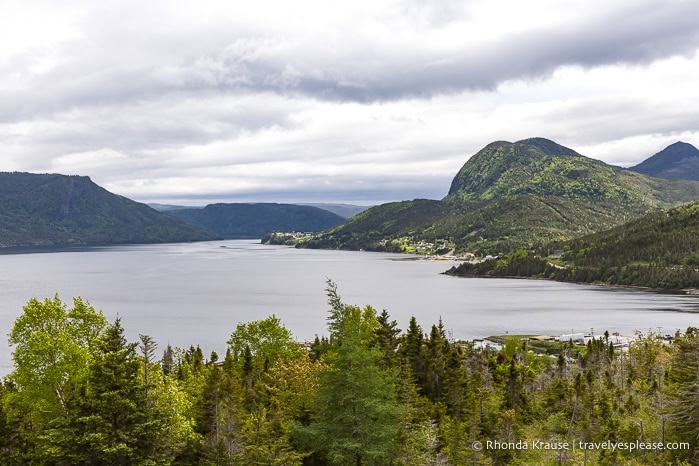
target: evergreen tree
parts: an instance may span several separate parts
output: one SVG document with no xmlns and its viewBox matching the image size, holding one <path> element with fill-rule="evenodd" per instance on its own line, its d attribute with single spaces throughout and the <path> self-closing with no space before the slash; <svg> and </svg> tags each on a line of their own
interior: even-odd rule
<svg viewBox="0 0 699 466">
<path fill-rule="evenodd" d="M 354 464 L 389 464 L 393 456 L 393 443 L 398 431 L 399 409 L 396 399 L 395 372 L 383 369 L 379 365 L 382 353 L 371 344 L 378 324 L 375 310 L 368 306 L 363 309 L 342 303 L 333 284 L 329 283 L 327 291 L 331 307 L 328 325 L 331 332 L 332 349 L 323 360 L 329 367 L 320 373 L 318 394 L 315 400 L 318 420 L 305 430 L 307 440 L 314 450 L 323 453 L 328 463 L 341 465 Z"/>
<path fill-rule="evenodd" d="M 151 399 L 150 392 L 153 386 L 153 382 L 151 379 L 151 373 L 156 369 L 153 367 L 153 358 L 157 347 L 157 343 L 150 336 L 141 334 L 139 335 L 140 343 L 139 348 L 141 352 L 142 362 L 142 374 L 145 391 L 147 406 L 150 409 L 153 405 L 153 400 Z"/>
<path fill-rule="evenodd" d="M 172 347 L 168 344 L 164 352 L 161 360 L 161 364 L 162 372 L 167 376 L 173 373 L 175 363 L 174 358 L 174 353 Z"/>
<path fill-rule="evenodd" d="M 203 436 L 203 450 L 200 456 L 200 461 L 204 464 L 226 465 L 235 463 L 239 458 L 242 452 L 241 440 L 242 390 L 240 383 L 234 371 L 231 352 L 227 352 L 226 359 L 221 367 L 213 363 L 208 364 L 205 382 L 202 390 L 197 399 L 196 411 L 197 423 L 197 431 Z"/>
<path fill-rule="evenodd" d="M 423 347 L 424 336 L 422 332 L 422 328 L 418 325 L 415 316 L 412 316 L 409 322 L 409 326 L 407 332 L 404 337 L 403 343 L 400 348 L 400 355 L 409 365 L 412 373 L 415 379 L 415 383 L 423 394 L 427 392 L 427 385 L 426 362 Z"/>
<path fill-rule="evenodd" d="M 694 464 L 699 463 L 699 328 L 690 327 L 683 336 L 675 339 L 673 357 L 668 375 L 669 382 L 673 396 L 671 407 L 671 420 L 677 441 L 688 442 L 690 446 L 689 450 L 675 452 L 683 459 L 688 459 Z"/>
<path fill-rule="evenodd" d="M 425 390 L 427 396 L 433 401 L 443 401 L 443 386 L 447 377 L 446 371 L 447 367 L 450 349 L 449 343 L 444 334 L 442 323 L 440 317 L 439 327 L 433 325 L 430 334 L 430 336 L 426 343 L 426 367 Z"/>
<path fill-rule="evenodd" d="M 109 326 L 98 343 L 98 350 L 90 367 L 87 382 L 82 391 L 82 398 L 76 403 L 78 415 L 71 421 L 75 436 L 70 455 L 74 463 L 125 465 L 151 463 L 157 464 L 165 460 L 159 449 L 161 445 L 161 434 L 165 427 L 161 418 L 148 408 L 145 385 L 140 378 L 141 362 L 136 354 L 136 344 L 127 343 L 121 323 L 118 318 L 113 325 Z"/>
<path fill-rule="evenodd" d="M 382 351 L 382 359 L 381 363 L 384 368 L 393 368 L 397 366 L 397 357 L 396 353 L 400 340 L 398 338 L 401 332 L 395 320 L 391 320 L 388 313 L 385 309 L 377 316 L 378 327 L 375 332 L 375 345 Z"/>
</svg>

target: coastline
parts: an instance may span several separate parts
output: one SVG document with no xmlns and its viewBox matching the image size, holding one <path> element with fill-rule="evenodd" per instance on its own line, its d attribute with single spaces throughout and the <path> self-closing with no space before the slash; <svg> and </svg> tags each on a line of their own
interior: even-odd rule
<svg viewBox="0 0 699 466">
<path fill-rule="evenodd" d="M 596 286 L 604 288 L 614 288 L 648 292 L 662 294 L 682 295 L 691 296 L 699 296 L 699 288 L 670 289 L 646 287 L 635 285 L 623 285 L 600 282 L 580 282 L 556 280 L 551 278 L 543 277 L 511 276 L 478 275 L 474 274 L 452 274 L 447 271 L 440 273 L 443 275 L 459 278 L 476 278 L 499 279 L 511 279 L 534 280 L 539 280 L 580 285 L 585 285 Z"/>
</svg>

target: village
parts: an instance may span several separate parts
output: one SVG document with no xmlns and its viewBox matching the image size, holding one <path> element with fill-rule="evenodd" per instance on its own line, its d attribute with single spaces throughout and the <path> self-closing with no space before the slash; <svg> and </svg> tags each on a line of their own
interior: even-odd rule
<svg viewBox="0 0 699 466">
<path fill-rule="evenodd" d="M 524 343 L 529 352 L 538 356 L 544 356 L 557 357 L 561 350 L 586 348 L 592 340 L 602 341 L 613 346 L 614 350 L 624 353 L 628 352 L 631 345 L 645 336 L 654 336 L 665 344 L 670 344 L 674 337 L 669 334 L 662 334 L 659 327 L 658 333 L 649 331 L 646 335 L 638 332 L 632 336 L 621 335 L 619 332 L 596 334 L 592 328 L 589 333 L 573 332 L 556 336 L 546 335 L 503 335 L 471 340 L 468 344 L 472 345 L 474 348 L 492 351 L 502 351 L 506 344 L 511 341 Z"/>
</svg>

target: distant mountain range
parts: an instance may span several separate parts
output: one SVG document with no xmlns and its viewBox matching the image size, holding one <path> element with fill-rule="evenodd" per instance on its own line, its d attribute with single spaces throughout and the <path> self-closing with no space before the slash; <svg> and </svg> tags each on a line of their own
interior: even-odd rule
<svg viewBox="0 0 699 466">
<path fill-rule="evenodd" d="M 284 205 L 296 205 L 316 207 L 333 213 L 345 219 L 349 218 L 369 208 L 369 206 L 362 206 L 350 204 L 339 203 L 302 203 L 300 204 L 281 204 Z M 187 209 L 203 209 L 205 206 L 187 206 L 166 204 L 148 203 L 149 206 L 159 211 L 164 212 Z M 264 205 L 264 203 L 246 203 L 251 204 Z"/>
<path fill-rule="evenodd" d="M 489 144 L 469 159 L 454 177 L 447 196 L 441 200 L 420 199 L 385 204 L 368 208 L 344 204 L 299 205 L 266 203 L 250 204 L 213 204 L 199 208 L 170 205 L 153 205 L 164 213 L 107 191 L 93 183 L 88 177 L 48 174 L 0 173 L 0 247 L 78 245 L 195 241 L 223 238 L 259 238 L 273 231 L 321 232 L 300 240 L 305 247 L 360 249 L 383 251 L 409 251 L 416 242 L 439 242 L 439 249 L 482 253 L 501 252 L 523 247 L 533 248 L 602 231 L 652 212 L 699 199 L 699 154 L 698 150 L 687 143 L 675 143 L 632 169 L 624 169 L 582 156 L 573 150 L 543 138 L 532 138 L 513 143 L 500 141 Z"/>
<path fill-rule="evenodd" d="M 362 206 L 350 204 L 346 204 L 342 203 L 341 204 L 325 203 L 304 203 L 298 205 L 305 205 L 315 207 L 332 212 L 346 219 L 354 216 L 368 209 L 371 206 Z"/>
<path fill-rule="evenodd" d="M 533 247 L 557 240 L 563 240 L 600 231 L 639 217 L 648 212 L 699 199 L 699 183 L 692 181 L 672 181 L 651 177 L 585 157 L 570 149 L 544 138 L 532 138 L 513 143 L 501 141 L 489 144 L 469 159 L 453 179 L 448 195 L 440 201 L 420 199 L 386 204 L 370 208 L 338 227 L 317 235 L 301 246 L 309 247 L 397 251 L 406 250 L 406 243 L 441 239 L 458 251 L 497 252 L 523 247 Z"/>
<path fill-rule="evenodd" d="M 152 208 L 160 212 L 166 212 L 174 210 L 189 209 L 194 209 L 203 208 L 203 206 L 187 206 L 167 204 L 153 203 L 148 203 L 147 205 Z"/>
<path fill-rule="evenodd" d="M 699 150 L 690 144 L 682 142 L 678 142 L 671 145 L 637 165 L 629 169 L 631 170 L 651 176 L 674 180 L 699 180 Z"/>
<path fill-rule="evenodd" d="M 262 203 L 249 204 L 245 203 L 219 203 L 200 208 L 176 209 L 167 211 L 168 214 L 183 220 L 206 228 L 227 239 L 240 238 L 259 238 L 268 233 L 275 231 L 290 231 L 313 232 L 329 229 L 344 222 L 345 218 L 326 210 L 315 207 L 290 204 Z"/>
<path fill-rule="evenodd" d="M 198 226 L 190 224 L 157 211 L 145 205 L 111 193 L 92 182 L 89 177 L 52 174 L 15 173 L 0 173 L 0 247 L 68 246 L 137 243 L 185 242 L 220 239 L 218 235 Z"/>
<path fill-rule="evenodd" d="M 344 217 L 318 207 L 284 204 L 263 203 L 255 204 L 215 204 L 196 208 L 174 205 L 156 204 L 151 207 L 111 193 L 92 182 L 88 177 L 53 174 L 0 173 L 0 248 L 74 246 L 201 241 L 228 238 L 261 238 L 272 231 L 294 231 L 313 232 L 331 228 L 344 222 Z M 327 204 L 326 209 L 337 209 L 348 215 L 365 208 L 342 204 Z"/>
</svg>

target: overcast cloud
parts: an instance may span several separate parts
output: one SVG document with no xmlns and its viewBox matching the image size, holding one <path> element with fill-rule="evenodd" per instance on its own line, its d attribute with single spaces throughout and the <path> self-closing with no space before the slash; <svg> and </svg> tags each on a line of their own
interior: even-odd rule
<svg viewBox="0 0 699 466">
<path fill-rule="evenodd" d="M 543 136 L 605 162 L 629 167 L 679 139 L 699 146 L 699 4 L 695 1 L 504 1 L 375 1 L 343 3 L 320 1 L 281 2 L 78 0 L 57 2 L 25 0 L 21 2 L 0 1 L 0 170 L 84 174 L 110 190 L 143 202 L 202 204 L 214 201 L 347 202 L 367 204 L 420 197 L 440 198 L 446 194 L 451 178 L 470 156 L 492 141 Z"/>
</svg>

